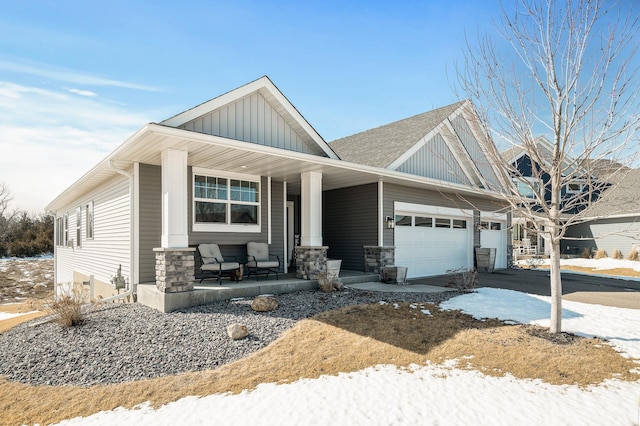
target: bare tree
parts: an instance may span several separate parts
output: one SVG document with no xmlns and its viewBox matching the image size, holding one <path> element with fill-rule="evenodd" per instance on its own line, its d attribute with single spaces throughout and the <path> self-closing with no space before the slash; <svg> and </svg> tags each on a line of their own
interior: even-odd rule
<svg viewBox="0 0 640 426">
<path fill-rule="evenodd" d="M 13 221 L 17 213 L 16 211 L 10 211 L 9 208 L 10 203 L 12 200 L 11 192 L 6 184 L 0 182 L 0 244 L 6 239 L 9 232 L 11 228 L 11 224 Z"/>
<path fill-rule="evenodd" d="M 508 164 L 501 175 L 501 189 L 517 215 L 529 221 L 544 238 L 550 253 L 551 317 L 551 332 L 561 332 L 562 306 L 562 292 L 560 268 L 560 243 L 569 226 L 588 220 L 592 207 L 602 199 L 603 181 L 597 178 L 596 165 L 601 166 L 604 160 L 625 165 L 631 164 L 637 151 L 638 133 L 640 119 L 638 62 L 633 62 L 638 46 L 638 11 L 602 0 L 516 0 L 514 8 L 502 6 L 502 18 L 496 25 L 499 37 L 480 36 L 476 47 L 469 43 L 462 66 L 457 69 L 460 89 L 473 100 L 483 125 L 490 130 L 497 144 L 523 150 L 531 160 L 531 177 L 524 176 L 518 167 Z M 616 185 L 628 168 L 616 167 L 607 172 L 606 185 Z M 497 162 L 504 162 L 497 150 L 491 154 Z M 578 192 L 567 193 L 567 188 L 581 188 Z M 548 142 L 541 141 L 538 136 L 544 136 Z"/>
</svg>

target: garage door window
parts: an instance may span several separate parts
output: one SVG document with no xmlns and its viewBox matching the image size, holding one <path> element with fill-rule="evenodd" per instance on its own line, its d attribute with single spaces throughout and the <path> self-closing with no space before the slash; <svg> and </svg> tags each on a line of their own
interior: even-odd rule
<svg viewBox="0 0 640 426">
<path fill-rule="evenodd" d="M 412 226 L 412 216 L 399 215 L 395 215 L 395 225 L 398 226 Z"/>
<path fill-rule="evenodd" d="M 427 217 L 415 216 L 415 226 L 418 227 L 432 227 L 433 225 L 433 218 L 429 217 Z"/>
<path fill-rule="evenodd" d="M 452 221 L 454 230 L 455 229 L 466 229 L 466 224 L 467 224 L 466 220 L 462 220 L 454 219 Z"/>
<path fill-rule="evenodd" d="M 451 228 L 451 219 L 445 218 L 436 218 L 435 221 L 435 227 L 438 228 Z"/>
</svg>

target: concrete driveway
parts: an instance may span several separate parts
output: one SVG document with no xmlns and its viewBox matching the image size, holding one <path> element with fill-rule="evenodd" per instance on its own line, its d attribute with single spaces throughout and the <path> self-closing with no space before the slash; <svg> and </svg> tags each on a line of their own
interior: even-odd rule
<svg viewBox="0 0 640 426">
<path fill-rule="evenodd" d="M 623 280 L 602 276 L 567 273 L 562 272 L 563 299 L 580 302 L 625 308 L 640 309 L 640 281 Z M 546 296 L 550 296 L 549 271 L 541 270 L 506 269 L 498 270 L 493 273 L 478 273 L 479 287 L 488 287 L 508 289 Z M 440 276 L 409 280 L 410 285 L 416 284 L 446 287 L 449 280 L 447 276 Z"/>
</svg>

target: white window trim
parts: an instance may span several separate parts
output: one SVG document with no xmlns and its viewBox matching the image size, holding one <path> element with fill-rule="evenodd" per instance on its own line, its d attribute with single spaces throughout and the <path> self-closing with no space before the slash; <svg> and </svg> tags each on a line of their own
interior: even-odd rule
<svg viewBox="0 0 640 426">
<path fill-rule="evenodd" d="M 192 228 L 193 232 L 202 232 L 257 233 L 261 233 L 262 199 L 262 182 L 260 176 L 245 174 L 218 171 L 214 170 L 195 167 L 192 168 L 191 191 L 192 217 Z M 230 224 L 208 223 L 196 223 L 196 215 L 195 202 L 202 199 L 196 199 L 194 188 L 196 175 L 211 177 L 215 177 L 224 178 L 228 180 L 234 179 L 254 182 L 258 183 L 258 199 L 257 203 L 245 203 L 241 202 L 237 204 L 257 205 L 258 209 L 257 214 L 257 224 Z M 228 198 L 226 202 L 228 208 L 231 203 Z M 227 209 L 227 215 L 229 217 L 229 212 Z"/>
<path fill-rule="evenodd" d="M 75 229 L 76 239 L 76 245 L 77 247 L 81 247 L 82 233 L 81 227 L 82 223 L 82 210 L 83 210 L 81 206 L 80 206 L 76 208 L 76 225 Z"/>
<path fill-rule="evenodd" d="M 578 181 L 574 182 L 566 183 L 565 188 L 565 194 L 579 194 L 583 192 L 586 185 L 586 183 Z M 578 185 L 579 189 L 577 190 L 572 190 L 568 187 L 571 185 Z"/>
</svg>

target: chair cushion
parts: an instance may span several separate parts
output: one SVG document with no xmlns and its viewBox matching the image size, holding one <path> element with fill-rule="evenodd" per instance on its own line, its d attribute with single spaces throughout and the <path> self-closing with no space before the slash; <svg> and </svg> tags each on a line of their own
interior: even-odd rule
<svg viewBox="0 0 640 426">
<path fill-rule="evenodd" d="M 218 244 L 200 244 L 198 247 L 198 252 L 199 250 L 203 263 L 203 264 L 216 263 L 217 261 L 224 262 L 224 258 L 222 256 Z"/>
<path fill-rule="evenodd" d="M 210 263 L 201 265 L 201 270 L 206 271 L 227 271 L 241 268 L 238 262 L 224 262 L 222 263 Z"/>
<path fill-rule="evenodd" d="M 268 243 L 250 242 L 247 245 L 247 254 L 249 258 L 253 260 L 254 257 L 258 261 L 269 260 L 269 256 Z"/>
<path fill-rule="evenodd" d="M 279 262 L 277 261 L 259 261 L 257 262 L 253 261 L 249 261 L 247 264 L 248 267 L 253 268 L 275 268 L 279 267 Z"/>
</svg>

